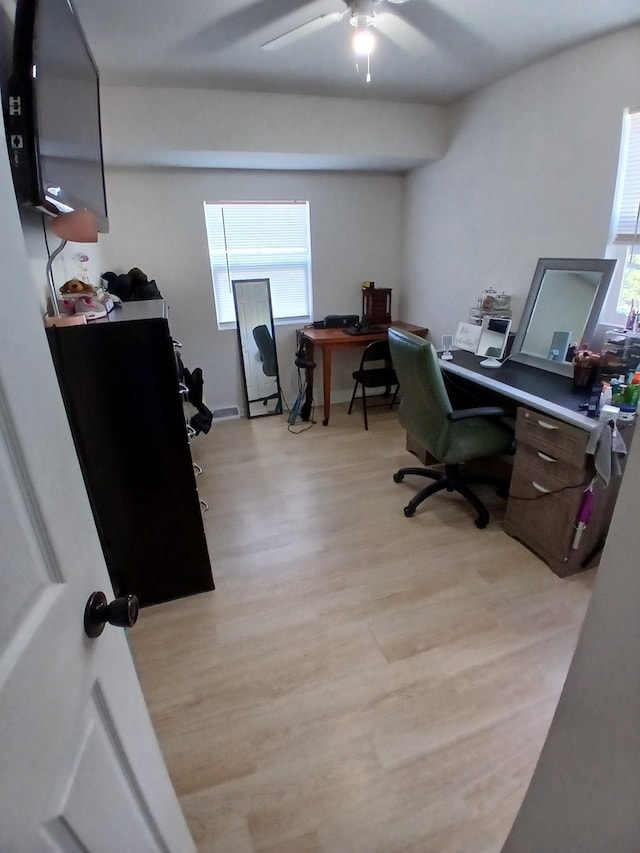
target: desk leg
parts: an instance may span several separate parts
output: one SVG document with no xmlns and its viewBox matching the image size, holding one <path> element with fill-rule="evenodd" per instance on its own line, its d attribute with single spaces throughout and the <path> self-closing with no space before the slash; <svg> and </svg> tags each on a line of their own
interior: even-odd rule
<svg viewBox="0 0 640 853">
<path fill-rule="evenodd" d="M 331 346 L 323 346 L 323 400 L 324 414 L 323 425 L 327 426 L 329 421 L 331 401 L 331 376 L 332 350 Z"/>
<path fill-rule="evenodd" d="M 305 370 L 305 397 L 300 410 L 301 419 L 308 422 L 310 420 L 313 403 L 314 371 L 314 367 L 307 367 Z M 305 339 L 304 348 L 304 354 L 305 358 L 308 362 L 313 363 L 314 351 L 314 344 L 310 341 Z"/>
</svg>

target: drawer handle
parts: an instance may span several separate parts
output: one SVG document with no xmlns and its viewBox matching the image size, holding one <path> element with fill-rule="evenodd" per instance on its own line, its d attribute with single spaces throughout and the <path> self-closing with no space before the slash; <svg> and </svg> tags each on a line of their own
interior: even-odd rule
<svg viewBox="0 0 640 853">
<path fill-rule="evenodd" d="M 557 463 L 557 459 L 556 459 L 545 454 L 540 451 L 536 451 L 539 458 L 546 462 L 553 463 Z"/>
<path fill-rule="evenodd" d="M 539 484 L 535 481 L 531 481 L 531 485 L 538 491 L 544 494 L 548 494 L 551 490 L 544 487 Z"/>
<path fill-rule="evenodd" d="M 560 426 L 552 424 L 551 424 L 545 421 L 538 419 L 537 423 L 541 427 L 548 430 L 558 430 Z"/>
</svg>

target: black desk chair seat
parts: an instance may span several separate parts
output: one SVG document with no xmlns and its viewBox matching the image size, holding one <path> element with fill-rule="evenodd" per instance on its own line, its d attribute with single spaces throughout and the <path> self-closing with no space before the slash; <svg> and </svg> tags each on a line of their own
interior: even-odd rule
<svg viewBox="0 0 640 853">
<path fill-rule="evenodd" d="M 276 406 L 274 410 L 275 414 L 282 414 L 282 405 L 278 374 L 278 368 L 275 342 L 268 328 L 264 323 L 253 328 L 253 335 L 262 365 L 262 369 L 264 374 L 269 377 L 275 377 L 278 389 L 275 393 L 263 398 L 258 398 L 266 406 L 268 401 L 273 399 L 277 400 Z M 252 402 L 258 402 L 254 400 Z"/>
<path fill-rule="evenodd" d="M 394 388 L 388 408 L 391 410 L 397 399 L 399 384 L 397 375 L 391 364 L 391 357 L 388 340 L 384 339 L 380 341 L 375 341 L 367 345 L 363 351 L 359 368 L 352 373 L 355 383 L 348 413 L 351 414 L 359 385 L 363 390 L 361 395 L 365 429 L 368 430 L 368 422 L 366 389 L 379 388 L 385 388 L 385 396 L 389 396 Z M 386 400 L 385 403 L 376 405 L 387 405 Z"/>
<path fill-rule="evenodd" d="M 443 490 L 459 492 L 476 510 L 475 524 L 479 528 L 486 527 L 490 513 L 469 485 L 484 483 L 495 486 L 500 494 L 506 497 L 508 493 L 507 484 L 493 476 L 465 475 L 462 465 L 469 461 L 513 452 L 513 432 L 499 419 L 508 413 L 500 407 L 490 406 L 454 410 L 447 392 L 433 344 L 412 334 L 396 329 L 389 329 L 390 348 L 396 370 L 403 387 L 403 395 L 399 411 L 399 422 L 444 468 L 402 468 L 394 474 L 394 482 L 401 482 L 407 474 L 426 477 L 435 481 L 414 496 L 403 510 L 406 517 L 413 516 L 418 506 L 431 495 Z"/>
</svg>

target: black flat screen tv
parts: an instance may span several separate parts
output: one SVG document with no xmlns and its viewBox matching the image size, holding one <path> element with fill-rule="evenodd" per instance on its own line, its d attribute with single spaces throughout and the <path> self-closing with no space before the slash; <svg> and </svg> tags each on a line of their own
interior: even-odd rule
<svg viewBox="0 0 640 853">
<path fill-rule="evenodd" d="M 78 17 L 69 0 L 18 0 L 16 7 L 12 70 L 5 107 L 9 153 L 18 203 L 38 209 L 51 216 L 80 209 L 91 209 L 97 217 L 99 231 L 108 232 L 108 224 L 101 131 L 99 75 Z"/>
</svg>

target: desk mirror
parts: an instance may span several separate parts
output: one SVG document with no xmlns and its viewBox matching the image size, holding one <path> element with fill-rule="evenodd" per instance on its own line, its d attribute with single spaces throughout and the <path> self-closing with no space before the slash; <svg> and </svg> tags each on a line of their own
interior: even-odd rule
<svg viewBox="0 0 640 853">
<path fill-rule="evenodd" d="M 250 280 L 233 280 L 232 284 L 237 323 L 237 331 L 240 351 L 246 408 L 250 418 L 282 413 L 281 394 L 272 310 L 269 279 L 254 279 Z"/>
<path fill-rule="evenodd" d="M 542 258 L 538 261 L 520 324 L 511 353 L 511 359 L 559 374 L 571 376 L 573 372 L 570 348 L 572 343 L 579 345 L 592 340 L 601 310 L 615 266 L 616 260 L 594 259 L 570 259 Z"/>
</svg>

